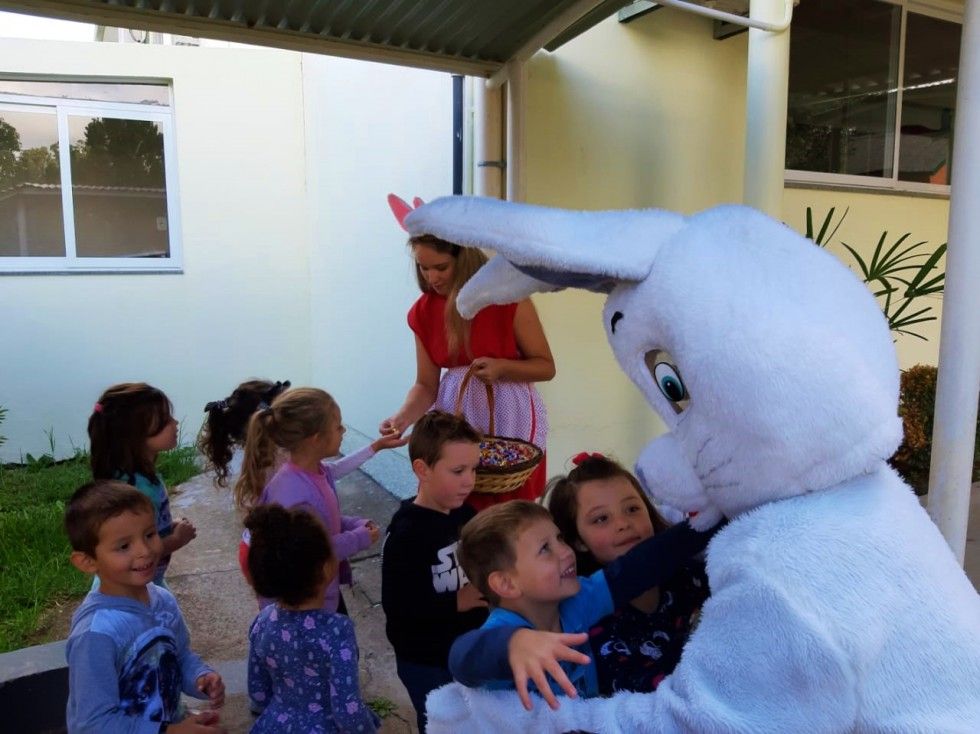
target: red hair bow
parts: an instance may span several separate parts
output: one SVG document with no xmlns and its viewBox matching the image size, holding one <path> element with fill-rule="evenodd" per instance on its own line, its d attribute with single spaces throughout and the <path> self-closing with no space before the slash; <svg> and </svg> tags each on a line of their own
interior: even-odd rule
<svg viewBox="0 0 980 734">
<path fill-rule="evenodd" d="M 577 467 L 587 460 L 592 459 L 607 459 L 603 454 L 596 452 L 581 452 L 572 457 L 571 461 Z"/>
</svg>

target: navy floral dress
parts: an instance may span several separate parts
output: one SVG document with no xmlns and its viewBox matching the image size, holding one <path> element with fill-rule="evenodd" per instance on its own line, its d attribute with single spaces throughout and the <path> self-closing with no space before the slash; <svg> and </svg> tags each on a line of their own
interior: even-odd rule
<svg viewBox="0 0 980 734">
<path fill-rule="evenodd" d="M 277 733 L 328 734 L 355 732 L 374 733 L 380 725 L 380 721 L 361 699 L 358 675 L 358 652 L 353 624 L 347 616 L 322 610 L 292 611 L 271 604 L 260 612 L 251 626 L 248 677 L 248 689 L 251 707 L 259 715 L 251 734 Z"/>
<path fill-rule="evenodd" d="M 692 562 L 674 576 L 668 583 L 661 585 L 659 605 L 650 615 L 628 604 L 606 616 L 590 629 L 590 646 L 597 668 L 600 696 L 609 696 L 620 690 L 647 692 L 655 690 L 661 681 L 672 672 L 680 658 L 683 647 L 697 623 L 701 607 L 710 593 L 703 563 Z"/>
</svg>

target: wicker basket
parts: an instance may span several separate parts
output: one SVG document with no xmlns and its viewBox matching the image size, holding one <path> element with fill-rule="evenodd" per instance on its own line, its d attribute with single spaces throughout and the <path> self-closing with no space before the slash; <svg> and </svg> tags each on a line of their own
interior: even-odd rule
<svg viewBox="0 0 980 734">
<path fill-rule="evenodd" d="M 494 435 L 494 418 L 495 406 L 492 385 L 485 384 L 487 397 L 489 420 L 489 433 L 483 437 L 481 444 L 481 463 L 476 470 L 476 479 L 473 491 L 488 494 L 496 494 L 510 492 L 522 486 L 541 461 L 543 454 L 542 450 L 530 442 L 518 438 L 498 436 Z M 483 464 L 482 454 L 488 449 L 492 451 L 511 449 L 527 457 L 517 462 L 497 465 L 493 464 Z M 472 365 L 461 382 L 455 405 L 454 413 L 460 417 L 463 397 L 473 375 Z"/>
</svg>

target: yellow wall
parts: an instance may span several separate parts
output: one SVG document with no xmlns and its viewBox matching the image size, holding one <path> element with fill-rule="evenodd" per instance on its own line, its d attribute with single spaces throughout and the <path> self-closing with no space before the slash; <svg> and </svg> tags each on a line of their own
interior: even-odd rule
<svg viewBox="0 0 980 734">
<path fill-rule="evenodd" d="M 552 54 L 537 54 L 528 66 L 527 173 L 528 202 L 581 209 L 662 207 L 687 212 L 741 199 L 745 106 L 745 36 L 714 42 L 710 21 L 664 8 L 627 25 L 612 18 Z M 641 448 L 664 428 L 637 390 L 619 369 L 608 346 L 600 321 L 604 296 L 580 292 L 565 292 L 535 298 L 559 369 L 555 380 L 541 388 L 550 416 L 549 474 L 567 469 L 568 457 L 584 449 L 607 450 L 631 466 Z"/>
<path fill-rule="evenodd" d="M 747 34 L 715 42 L 710 21 L 666 7 L 625 25 L 612 18 L 552 54 L 538 53 L 528 65 L 527 172 L 529 202 L 578 209 L 661 207 L 688 213 L 723 203 L 741 201 L 745 128 L 745 89 Z M 549 440 L 549 474 L 566 469 L 568 456 L 587 448 L 610 451 L 630 465 L 643 445 L 663 429 L 632 383 L 621 373 L 606 342 L 601 323 L 602 296 L 579 292 L 567 292 L 535 298 L 559 368 L 556 379 L 542 388 L 553 426 Z M 944 199 L 789 188 L 784 197 L 784 221 L 803 232 L 807 204 L 820 215 L 831 206 L 851 209 L 838 235 L 863 252 L 872 250 L 883 229 L 896 236 L 907 231 L 935 246 L 945 240 L 948 202 Z M 902 336 L 896 342 L 901 366 L 935 361 L 938 353 L 938 321 L 922 327 L 929 342 Z M 928 299 L 939 316 L 940 298 Z"/>
</svg>

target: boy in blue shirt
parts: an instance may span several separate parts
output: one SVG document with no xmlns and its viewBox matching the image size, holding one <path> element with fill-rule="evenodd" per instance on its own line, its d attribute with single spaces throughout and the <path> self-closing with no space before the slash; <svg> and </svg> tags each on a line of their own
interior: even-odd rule
<svg viewBox="0 0 980 734">
<path fill-rule="evenodd" d="M 145 495 L 123 482 L 100 480 L 82 486 L 73 495 L 66 508 L 65 528 L 73 549 L 70 560 L 82 572 L 100 576 L 100 589 L 90 592 L 74 614 L 67 646 L 69 670 L 69 696 L 66 714 L 68 734 L 216 734 L 222 731 L 215 711 L 186 716 L 180 701 L 181 692 L 210 699 L 212 709 L 223 705 L 225 688 L 220 676 L 190 650 L 188 632 L 173 594 L 152 583 L 163 548 L 157 529 L 152 503 Z"/>
<path fill-rule="evenodd" d="M 588 628 L 622 604 L 671 577 L 689 557 L 704 549 L 715 531 L 696 532 L 684 521 L 638 544 L 626 554 L 590 576 L 577 577 L 575 553 L 562 538 L 546 507 L 527 501 L 517 500 L 485 509 L 463 527 L 457 552 L 468 578 L 493 607 L 483 627 L 458 637 L 450 652 L 450 669 L 455 679 L 466 686 L 496 689 L 517 689 L 526 708 L 531 707 L 526 688 L 529 678 L 552 708 L 557 708 L 556 694 L 587 697 L 599 695 L 595 664 L 585 653 Z"/>
</svg>

